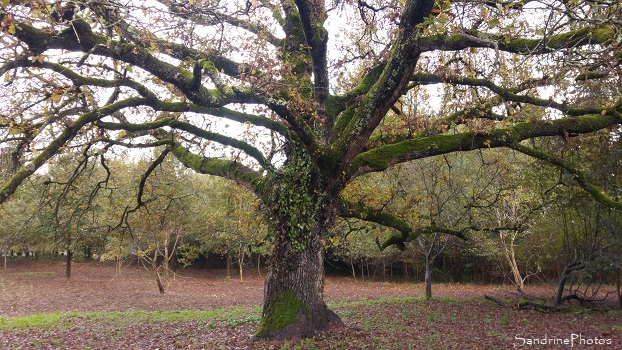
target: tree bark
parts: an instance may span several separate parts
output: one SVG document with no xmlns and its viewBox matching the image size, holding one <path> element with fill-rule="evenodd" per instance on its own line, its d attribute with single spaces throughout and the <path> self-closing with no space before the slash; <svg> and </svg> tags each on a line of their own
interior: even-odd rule
<svg viewBox="0 0 622 350">
<path fill-rule="evenodd" d="M 303 249 L 294 252 L 286 241 L 276 242 L 275 249 L 279 258 L 272 257 L 268 266 L 265 282 L 262 319 L 254 338 L 266 338 L 277 340 L 311 337 L 319 332 L 344 325 L 335 313 L 328 309 L 323 299 L 324 279 L 324 246 L 319 238 L 313 237 Z"/>
<path fill-rule="evenodd" d="M 72 261 L 73 251 L 69 249 L 67 249 L 66 260 L 66 278 L 71 278 L 71 267 Z"/>
<path fill-rule="evenodd" d="M 575 261 L 565 266 L 559 281 L 556 295 L 555 300 L 555 305 L 557 306 L 561 304 L 564 300 L 563 295 L 563 290 L 564 292 L 566 282 L 571 273 L 585 268 L 587 266 L 585 262 L 581 261 Z"/>
<path fill-rule="evenodd" d="M 154 273 L 158 289 L 160 293 L 161 294 L 165 294 L 165 290 L 159 273 L 159 269 L 157 259 L 158 255 L 158 251 L 157 247 L 154 251 L 154 255 L 152 261 L 152 266 Z"/>
<path fill-rule="evenodd" d="M 430 255 L 426 253 L 425 258 L 425 299 L 427 299 L 428 300 L 432 298 L 432 277 Z"/>
<path fill-rule="evenodd" d="M 622 293 L 621 289 L 622 285 L 622 280 L 621 278 L 622 276 L 620 267 L 618 267 L 617 270 L 617 278 L 616 285 L 618 301 L 618 305 L 621 310 L 622 308 Z M 6 261 L 6 255 L 5 257 L 5 263 Z M 6 269 L 6 264 L 5 266 L 5 271 Z"/>
<path fill-rule="evenodd" d="M 229 252 L 227 252 L 226 257 L 226 276 L 227 280 L 230 280 L 231 276 L 231 256 Z"/>
<path fill-rule="evenodd" d="M 244 247 L 240 244 L 238 247 L 238 258 L 239 272 L 239 276 L 240 282 L 243 282 L 243 267 L 245 255 L 244 251 Z"/>
</svg>

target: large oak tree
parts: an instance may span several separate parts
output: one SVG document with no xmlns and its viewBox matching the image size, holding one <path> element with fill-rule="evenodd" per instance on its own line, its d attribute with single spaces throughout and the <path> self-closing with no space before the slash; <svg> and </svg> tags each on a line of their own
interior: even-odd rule
<svg viewBox="0 0 622 350">
<path fill-rule="evenodd" d="M 594 185 L 578 166 L 521 141 L 541 137 L 560 137 L 571 143 L 575 135 L 617 128 L 622 121 L 619 85 L 622 6 L 616 1 L 531 1 L 333 0 L 254 0 L 244 1 L 188 0 L 127 1 L 105 0 L 61 1 L 37 0 L 1 0 L 0 15 L 1 40 L 0 147 L 2 164 L 0 202 L 5 201 L 24 180 L 56 155 L 74 147 L 88 150 L 87 154 L 110 157 L 118 147 L 156 148 L 155 165 L 169 155 L 196 172 L 230 178 L 251 189 L 261 200 L 270 225 L 273 248 L 266 277 L 263 313 L 257 337 L 278 338 L 310 335 L 342 323 L 323 302 L 323 263 L 325 239 L 339 216 L 356 217 L 390 226 L 398 233 L 385 244 L 401 245 L 423 232 L 445 230 L 441 227 L 412 227 L 390 213 L 359 203 L 345 203 L 339 193 L 357 177 L 400 163 L 441 154 L 485 148 L 510 147 L 563 168 L 598 201 L 619 209 L 622 205 Z M 438 86 L 437 94 L 426 85 Z"/>
</svg>

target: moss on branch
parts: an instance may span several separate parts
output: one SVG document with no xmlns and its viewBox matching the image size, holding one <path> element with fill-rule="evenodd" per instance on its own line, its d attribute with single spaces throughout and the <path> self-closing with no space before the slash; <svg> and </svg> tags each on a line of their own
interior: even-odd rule
<svg viewBox="0 0 622 350">
<path fill-rule="evenodd" d="M 255 171 L 237 162 L 222 159 L 205 157 L 192 153 L 186 148 L 171 141 L 172 145 L 170 147 L 171 152 L 184 166 L 193 170 L 198 173 L 219 176 L 235 180 L 241 183 L 254 192 L 261 195 L 265 193 L 263 177 Z"/>
<path fill-rule="evenodd" d="M 456 134 L 443 134 L 411 139 L 375 148 L 357 155 L 346 172 L 350 178 L 369 172 L 382 171 L 391 165 L 416 159 L 459 151 L 465 151 L 484 148 L 506 147 L 523 140 L 536 137 L 562 135 L 566 132 L 573 134 L 583 134 L 597 131 L 610 126 L 622 123 L 620 119 L 609 115 L 594 114 L 575 117 L 570 117 L 549 121 L 540 121 L 519 123 L 507 128 L 491 130 L 487 132 L 472 132 Z"/>
<path fill-rule="evenodd" d="M 510 146 L 513 149 L 530 156 L 547 162 L 565 170 L 572 175 L 574 179 L 580 187 L 588 193 L 598 202 L 610 208 L 618 210 L 622 210 L 622 202 L 615 200 L 589 181 L 586 177 L 584 173 L 575 168 L 567 162 L 550 154 L 517 143 Z"/>
<path fill-rule="evenodd" d="M 433 233 L 442 233 L 454 236 L 463 240 L 467 239 L 464 233 L 471 228 L 468 227 L 458 230 L 433 224 L 424 227 L 414 228 L 407 222 L 396 215 L 385 211 L 369 207 L 362 203 L 357 203 L 344 201 L 340 210 L 340 217 L 355 218 L 365 221 L 376 223 L 397 230 L 399 233 L 390 237 L 382 243 L 377 241 L 379 248 L 383 250 L 390 246 L 395 246 L 401 249 L 405 249 L 405 243 L 413 241 L 422 234 Z"/>
<path fill-rule="evenodd" d="M 539 54 L 586 45 L 606 43 L 615 37 L 616 29 L 610 25 L 600 25 L 598 26 L 588 26 L 563 33 L 551 35 L 544 38 L 531 39 L 512 37 L 505 35 L 491 34 L 475 30 L 469 31 L 467 36 L 463 33 L 457 33 L 445 36 L 441 35 L 436 35 L 430 36 L 420 39 L 420 46 L 423 51 L 446 50 L 459 50 L 471 47 L 478 47 L 493 48 L 508 52 L 525 55 L 530 54 Z"/>
</svg>

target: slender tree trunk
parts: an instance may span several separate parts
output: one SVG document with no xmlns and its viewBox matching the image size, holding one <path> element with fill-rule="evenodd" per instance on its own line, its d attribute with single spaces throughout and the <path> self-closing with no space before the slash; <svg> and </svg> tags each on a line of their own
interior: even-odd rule
<svg viewBox="0 0 622 350">
<path fill-rule="evenodd" d="M 515 237 L 514 234 L 516 233 L 509 233 L 501 231 L 499 234 L 501 242 L 503 246 L 506 258 L 506 262 L 507 261 L 513 276 L 514 283 L 519 292 L 522 292 L 524 287 L 524 281 L 517 263 L 515 255 L 514 242 Z M 508 234 L 510 242 L 508 244 L 505 240 Z"/>
<path fill-rule="evenodd" d="M 165 278 L 169 277 L 170 270 L 169 261 L 170 256 L 169 255 L 169 240 L 167 236 L 164 241 L 164 253 L 162 265 L 163 265 Z"/>
<path fill-rule="evenodd" d="M 239 274 L 240 282 L 243 282 L 243 267 L 245 255 L 244 250 L 242 246 L 239 246 L 238 249 L 238 256 Z"/>
<path fill-rule="evenodd" d="M 66 259 L 66 278 L 71 278 L 71 272 L 73 252 L 73 251 L 69 249 L 67 250 Z"/>
<path fill-rule="evenodd" d="M 262 278 L 261 269 L 261 254 L 258 253 L 257 260 L 257 265 L 258 275 L 260 279 Z"/>
<path fill-rule="evenodd" d="M 227 280 L 231 279 L 231 256 L 229 252 L 227 252 L 226 257 L 226 276 Z"/>
<path fill-rule="evenodd" d="M 71 247 L 72 239 L 71 234 L 67 234 L 66 243 L 66 252 L 67 250 L 66 259 L 66 278 L 71 278 L 71 266 L 73 254 L 73 250 L 72 252 Z"/>
<path fill-rule="evenodd" d="M 425 299 L 427 299 L 428 300 L 432 298 L 432 277 L 430 255 L 426 253 L 425 258 Z"/>
<path fill-rule="evenodd" d="M 563 271 L 558 284 L 558 287 L 555 299 L 555 305 L 560 305 L 564 301 L 563 296 L 564 289 L 568 278 L 572 272 L 580 270 L 586 267 L 586 263 L 579 261 L 574 262 L 566 265 Z"/>
<path fill-rule="evenodd" d="M 621 289 L 622 285 L 622 276 L 621 272 L 622 268 L 618 267 L 617 272 L 617 279 L 616 283 L 619 308 L 622 309 L 622 293 Z M 5 264 L 5 271 L 6 269 L 6 262 Z M 5 257 L 5 263 L 6 261 L 6 255 Z"/>
<path fill-rule="evenodd" d="M 116 257 L 115 272 L 115 278 L 119 278 L 121 275 L 121 273 L 122 261 L 120 257 Z"/>
<path fill-rule="evenodd" d="M 387 280 L 386 267 L 386 259 L 383 259 L 382 263 L 383 265 L 383 272 L 382 270 L 383 281 L 386 281 Z"/>
<path fill-rule="evenodd" d="M 362 281 L 365 281 L 365 264 L 364 260 L 361 259 L 360 265 L 360 269 L 361 277 Z"/>
<path fill-rule="evenodd" d="M 353 278 L 356 282 L 356 273 L 354 263 L 352 257 L 350 257 L 350 263 L 352 271 Z"/>
<path fill-rule="evenodd" d="M 154 272 L 154 276 L 156 280 L 157 286 L 160 293 L 161 294 L 165 294 L 165 290 L 162 282 L 160 277 L 157 259 L 158 255 L 158 249 L 155 249 L 154 254 L 152 261 L 152 267 Z"/>
<path fill-rule="evenodd" d="M 511 250 L 506 250 L 506 258 L 510 267 L 513 276 L 514 282 L 519 292 L 522 292 L 524 287 L 524 283 L 523 278 L 520 272 L 518 265 L 516 261 L 514 250 L 513 249 Z"/>
</svg>

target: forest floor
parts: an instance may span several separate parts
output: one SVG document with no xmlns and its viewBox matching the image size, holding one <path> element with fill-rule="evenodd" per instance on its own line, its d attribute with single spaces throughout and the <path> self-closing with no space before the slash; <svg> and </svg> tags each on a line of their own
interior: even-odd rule
<svg viewBox="0 0 622 350">
<path fill-rule="evenodd" d="M 285 342 L 249 341 L 259 322 L 263 293 L 263 281 L 254 270 L 243 280 L 226 278 L 223 270 L 200 270 L 184 271 L 165 281 L 165 294 L 160 294 L 152 273 L 133 267 L 124 267 L 120 276 L 115 276 L 114 266 L 94 263 L 75 263 L 70 280 L 64 277 L 64 265 L 57 263 L 9 263 L 8 271 L 0 272 L 0 349 L 509 349 L 519 347 L 535 349 L 622 349 L 622 311 L 616 308 L 613 294 L 609 306 L 592 309 L 568 307 L 562 312 L 544 312 L 532 309 L 518 309 L 512 306 L 521 298 L 510 285 L 438 284 L 433 286 L 434 300 L 427 301 L 422 298 L 424 288 L 422 283 L 373 281 L 331 276 L 326 277 L 325 301 L 343 320 L 346 326 L 309 339 Z M 550 303 L 555 287 L 546 285 L 526 286 L 527 299 L 541 303 Z M 506 301 L 510 307 L 504 308 L 482 297 L 489 295 Z"/>
</svg>

